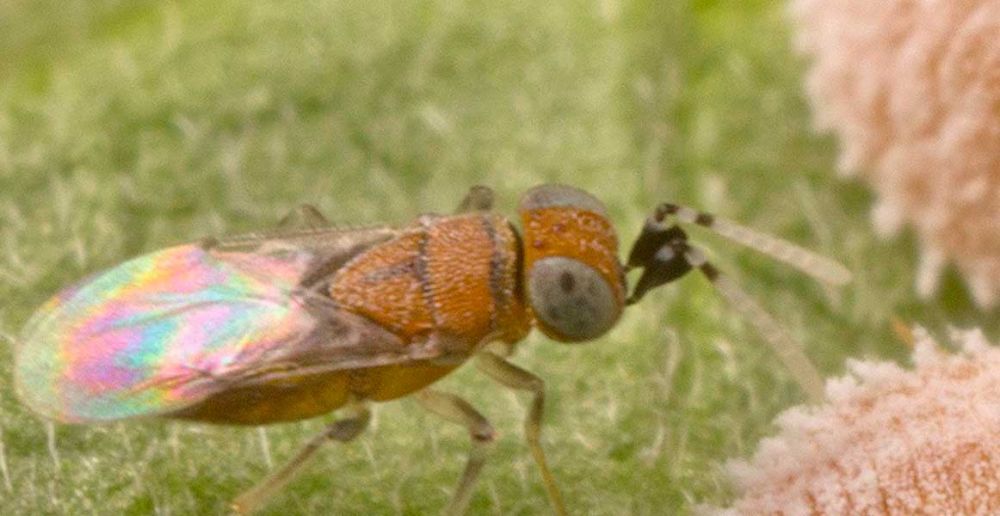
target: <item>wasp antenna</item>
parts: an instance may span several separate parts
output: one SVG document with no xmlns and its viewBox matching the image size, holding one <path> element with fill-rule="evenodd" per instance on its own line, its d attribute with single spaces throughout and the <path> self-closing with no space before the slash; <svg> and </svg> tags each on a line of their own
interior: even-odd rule
<svg viewBox="0 0 1000 516">
<path fill-rule="evenodd" d="M 677 204 L 664 204 L 657 208 L 654 218 L 659 223 L 667 215 L 674 215 L 679 221 L 705 227 L 724 237 L 748 247 L 789 265 L 821 281 L 838 286 L 850 282 L 852 275 L 848 269 L 839 263 L 787 241 L 749 228 L 732 221 Z"/>
<path fill-rule="evenodd" d="M 751 323 L 775 352 L 813 402 L 818 403 L 823 400 L 823 382 L 822 378 L 802 349 L 801 345 L 777 321 L 734 281 L 711 264 L 698 249 L 689 247 L 684 256 L 692 267 L 698 269 L 715 287 L 727 301 Z"/>
</svg>

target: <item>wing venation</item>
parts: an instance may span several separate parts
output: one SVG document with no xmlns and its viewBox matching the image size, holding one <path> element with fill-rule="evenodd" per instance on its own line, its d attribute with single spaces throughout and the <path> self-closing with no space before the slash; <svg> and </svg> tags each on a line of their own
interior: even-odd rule
<svg viewBox="0 0 1000 516">
<path fill-rule="evenodd" d="M 188 407 L 224 390 L 292 376 L 402 362 L 417 357 L 434 358 L 442 353 L 434 346 L 412 346 L 363 317 L 340 310 L 314 286 L 308 285 L 364 250 L 393 236 L 387 227 L 370 234 L 337 230 L 309 232 L 308 240 L 279 236 L 241 240 L 239 247 L 220 241 L 176 246 L 139 257 L 91 277 L 57 294 L 37 311 L 25 327 L 16 350 L 15 382 L 21 399 L 40 414 L 65 422 L 85 422 L 167 414 Z"/>
</svg>

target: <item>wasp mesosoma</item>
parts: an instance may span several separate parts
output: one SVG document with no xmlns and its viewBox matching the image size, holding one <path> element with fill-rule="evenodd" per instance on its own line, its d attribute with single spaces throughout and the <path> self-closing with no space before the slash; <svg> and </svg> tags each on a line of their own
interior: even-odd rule
<svg viewBox="0 0 1000 516">
<path fill-rule="evenodd" d="M 343 414 L 286 464 L 232 502 L 235 510 L 248 513 L 261 506 L 327 441 L 349 442 L 363 431 L 369 419 L 369 404 L 410 395 L 431 412 L 468 428 L 473 446 L 447 512 L 464 513 L 495 433 L 487 419 L 462 398 L 429 386 L 471 358 L 477 368 L 504 387 L 529 392 L 534 397 L 525 422 L 526 438 L 555 513 L 565 514 L 564 504 L 539 442 L 545 395 L 544 380 L 506 360 L 510 352 L 534 327 L 557 342 L 582 342 L 602 336 L 617 322 L 623 311 L 650 290 L 697 269 L 758 329 L 811 397 L 821 394 L 821 379 L 799 347 L 772 317 L 716 268 L 690 242 L 678 222 L 703 226 L 833 284 L 844 284 L 851 276 L 843 266 L 792 244 L 695 210 L 672 204 L 659 205 L 648 218 L 624 265 L 619 261 L 617 236 L 603 204 L 587 193 L 569 186 L 547 185 L 528 190 L 519 203 L 520 228 L 492 210 L 492 191 L 475 186 L 453 215 L 424 215 L 405 227 L 334 228 L 309 205 L 296 210 L 274 231 L 175 246 L 135 258 L 65 289 L 42 306 L 28 322 L 16 348 L 15 384 L 21 400 L 37 413 L 64 423 L 88 423 L 151 416 L 224 424 L 255 425 L 300 420 L 339 410 Z M 643 271 L 630 291 L 625 274 L 635 267 Z"/>
</svg>

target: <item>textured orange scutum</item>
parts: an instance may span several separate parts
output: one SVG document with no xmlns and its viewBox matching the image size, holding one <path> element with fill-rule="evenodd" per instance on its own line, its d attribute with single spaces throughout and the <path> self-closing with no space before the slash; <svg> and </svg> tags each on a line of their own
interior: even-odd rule
<svg viewBox="0 0 1000 516">
<path fill-rule="evenodd" d="M 522 339 L 527 330 L 523 307 L 516 293 L 517 239 L 507 219 L 496 215 L 473 214 L 437 218 L 417 225 L 403 236 L 375 247 L 354 259 L 336 274 L 331 286 L 331 297 L 342 307 L 364 316 L 392 330 L 407 340 L 435 331 L 469 342 L 469 350 L 483 339 L 498 333 L 504 338 Z"/>
<path fill-rule="evenodd" d="M 528 328 L 523 306 L 517 298 L 516 287 L 516 273 L 517 239 L 506 219 L 496 215 L 478 215 L 444 219 L 430 227 L 427 254 L 431 296 L 437 329 L 478 342 L 490 335 L 509 340 L 520 340 L 527 333 Z"/>
<path fill-rule="evenodd" d="M 623 282 L 621 267 L 618 258 L 618 245 L 616 233 L 610 222 L 602 215 L 589 211 L 567 206 L 550 207 L 523 211 L 521 215 L 525 230 L 524 243 L 524 270 L 528 272 L 535 261 L 550 257 L 562 256 L 576 259 L 596 269 L 614 289 L 619 305 L 623 306 L 625 297 L 625 286 Z"/>
<path fill-rule="evenodd" d="M 437 328 L 452 334 L 482 339 L 494 323 L 496 302 L 491 291 L 490 278 L 494 248 L 481 216 L 440 220 L 427 229 L 429 237 L 426 248 L 426 255 L 430 295 Z"/>
<path fill-rule="evenodd" d="M 424 298 L 423 287 L 418 276 L 421 242 L 427 237 L 421 228 L 416 229 L 388 242 L 379 245 L 354 258 L 335 275 L 330 288 L 331 297 L 342 307 L 364 316 L 384 326 L 408 340 L 417 334 L 425 334 L 433 328 L 433 321 L 430 309 Z"/>
<path fill-rule="evenodd" d="M 335 275 L 329 293 L 341 308 L 362 315 L 391 330 L 410 343 L 434 333 L 444 336 L 452 347 L 449 351 L 465 354 L 472 354 L 478 345 L 489 339 L 500 339 L 510 342 L 522 339 L 530 329 L 529 319 L 517 291 L 517 238 L 507 219 L 496 215 L 472 214 L 423 219 L 416 223 L 401 237 L 379 245 L 356 257 Z M 406 364 L 351 370 L 350 390 L 353 395 L 380 401 L 401 397 L 427 386 L 454 369 L 458 364 L 437 365 L 424 360 Z"/>
</svg>

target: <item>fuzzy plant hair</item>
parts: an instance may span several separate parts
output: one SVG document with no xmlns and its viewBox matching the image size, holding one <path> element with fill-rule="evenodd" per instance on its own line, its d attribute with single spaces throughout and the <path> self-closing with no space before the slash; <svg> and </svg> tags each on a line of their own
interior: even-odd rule
<svg viewBox="0 0 1000 516">
<path fill-rule="evenodd" d="M 798 49 L 809 58 L 806 88 L 812 102 L 816 127 L 837 134 L 841 147 L 839 169 L 845 175 L 859 175 L 876 190 L 879 200 L 873 212 L 874 225 L 882 235 L 892 235 L 908 223 L 915 229 L 921 246 L 921 264 L 917 279 L 917 292 L 926 297 L 935 292 L 942 269 L 950 262 L 958 266 L 979 306 L 995 306 L 1000 300 L 1000 43 L 1000 0 L 792 0 L 791 7 Z"/>
<path fill-rule="evenodd" d="M 953 339 L 962 348 L 959 353 L 945 352 L 925 331 L 915 330 L 914 369 L 908 370 L 889 362 L 849 361 L 849 375 L 827 382 L 825 404 L 791 408 L 777 417 L 778 435 L 764 440 L 750 461 L 732 461 L 727 467 L 741 495 L 729 509 L 707 511 L 724 514 L 1000 514 L 1000 348 L 989 344 L 981 331 L 954 332 Z"/>
</svg>

